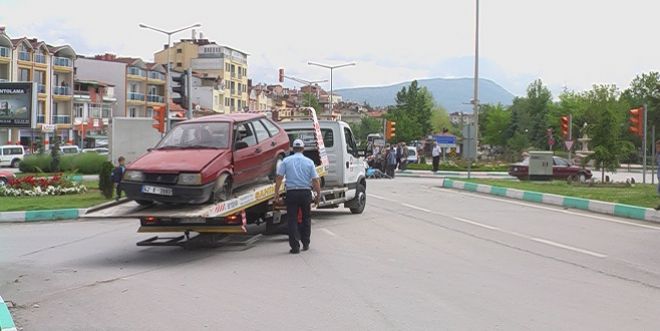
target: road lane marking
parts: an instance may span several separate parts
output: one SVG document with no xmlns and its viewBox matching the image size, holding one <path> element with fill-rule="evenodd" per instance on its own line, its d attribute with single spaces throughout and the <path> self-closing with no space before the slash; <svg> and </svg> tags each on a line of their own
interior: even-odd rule
<svg viewBox="0 0 660 331">
<path fill-rule="evenodd" d="M 337 235 L 333 232 L 325 228 L 321 228 L 320 230 L 334 237 L 337 237 Z"/>
<path fill-rule="evenodd" d="M 455 217 L 451 216 L 451 218 L 457 221 L 465 223 L 470 224 L 481 227 L 491 230 L 499 231 L 501 232 L 499 228 L 491 226 L 473 221 L 458 217 Z"/>
<path fill-rule="evenodd" d="M 425 212 L 430 213 L 432 213 L 433 212 L 429 210 L 424 208 L 419 207 L 405 203 L 401 203 L 401 205 L 409 208 Z"/>
<path fill-rule="evenodd" d="M 571 210 L 559 209 L 563 207 L 554 208 L 541 206 L 536 204 L 522 202 L 509 199 L 505 199 L 486 196 L 482 194 L 476 194 L 464 192 L 459 193 L 461 194 L 471 196 L 476 198 L 480 198 L 495 201 L 518 205 L 544 210 L 551 211 L 568 214 L 576 216 L 601 220 L 613 223 L 623 224 L 647 229 L 660 230 L 660 227 L 656 226 L 647 225 L 601 216 L 584 213 L 569 211 Z M 435 187 L 437 189 L 441 189 L 436 187 Z"/>
<path fill-rule="evenodd" d="M 608 256 L 607 255 L 575 247 L 562 244 L 547 240 L 539 238 L 530 237 L 529 239 L 533 241 L 560 248 L 573 251 L 600 258 L 605 258 Z"/>
</svg>

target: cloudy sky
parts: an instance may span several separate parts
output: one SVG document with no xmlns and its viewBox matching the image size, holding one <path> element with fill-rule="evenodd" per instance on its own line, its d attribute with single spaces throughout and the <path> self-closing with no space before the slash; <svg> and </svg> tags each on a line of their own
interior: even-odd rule
<svg viewBox="0 0 660 331">
<path fill-rule="evenodd" d="M 130 1 L 118 0 L 103 2 L 12 0 L 0 0 L 0 26 L 5 26 L 10 37 L 29 36 L 54 44 L 68 43 L 80 54 L 87 55 L 108 52 L 152 60 L 154 52 L 166 43 L 166 36 L 138 28 L 139 22 L 169 30 L 200 22 L 205 38 L 249 52 L 249 76 L 257 82 L 276 83 L 278 67 L 286 67 L 287 74 L 310 80 L 329 79 L 329 71 L 306 65 L 309 60 L 333 64 L 354 61 L 359 65 L 335 71 L 334 88 L 392 84 L 417 78 L 444 77 L 473 77 L 475 0 L 395 1 L 269 1 Z M 660 2 L 648 0 L 609 1 L 597 0 L 481 0 L 481 76 L 494 80 L 515 94 L 523 94 L 528 83 L 539 77 L 557 93 L 564 87 L 576 90 L 588 89 L 593 83 L 612 83 L 625 88 L 636 74 L 658 69 L 660 49 L 656 33 L 656 17 L 660 11 Z M 190 38 L 190 32 L 182 32 L 174 38 Z"/>
</svg>

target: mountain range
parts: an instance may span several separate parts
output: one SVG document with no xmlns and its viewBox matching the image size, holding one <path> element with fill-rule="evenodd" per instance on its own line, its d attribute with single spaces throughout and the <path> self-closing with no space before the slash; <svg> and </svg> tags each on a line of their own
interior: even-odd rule
<svg viewBox="0 0 660 331">
<path fill-rule="evenodd" d="M 463 112 L 472 113 L 472 107 L 470 101 L 473 97 L 473 78 L 435 78 L 418 80 L 419 86 L 426 87 L 433 96 L 435 100 L 436 104 L 443 106 L 449 113 L 454 112 Z M 403 82 L 398 84 L 387 86 L 347 88 L 335 90 L 335 93 L 342 96 L 343 100 L 361 103 L 365 102 L 372 106 L 381 107 L 395 104 L 396 94 L 404 87 L 409 86 L 411 82 Z M 485 79 L 480 79 L 479 90 L 479 95 L 480 103 L 485 104 L 495 104 L 500 103 L 504 105 L 510 105 L 515 96 L 504 88 L 491 80 Z"/>
</svg>

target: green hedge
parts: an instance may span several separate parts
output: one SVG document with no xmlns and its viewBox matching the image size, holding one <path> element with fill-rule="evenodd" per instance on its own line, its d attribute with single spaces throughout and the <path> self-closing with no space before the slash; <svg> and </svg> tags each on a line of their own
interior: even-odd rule
<svg viewBox="0 0 660 331">
<path fill-rule="evenodd" d="M 60 170 L 64 172 L 75 172 L 83 174 L 98 174 L 101 170 L 103 163 L 107 161 L 107 156 L 101 155 L 94 153 L 81 153 L 81 154 L 61 156 L 60 165 Z M 23 172 L 28 173 L 37 172 L 52 172 L 51 165 L 51 156 L 47 154 L 39 154 L 25 157 L 18 167 Z"/>
<path fill-rule="evenodd" d="M 486 165 L 474 164 L 471 170 L 474 171 L 500 172 L 504 172 L 508 171 L 508 165 Z M 440 164 L 439 169 L 441 171 L 467 171 L 467 166 L 456 165 L 448 164 Z M 431 164 L 408 164 L 407 167 L 408 170 L 425 170 L 430 171 L 433 169 Z"/>
</svg>

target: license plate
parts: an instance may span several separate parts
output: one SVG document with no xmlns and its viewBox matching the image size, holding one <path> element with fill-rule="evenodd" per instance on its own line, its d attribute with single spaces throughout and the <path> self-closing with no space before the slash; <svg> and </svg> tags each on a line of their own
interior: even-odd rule
<svg viewBox="0 0 660 331">
<path fill-rule="evenodd" d="M 142 192 L 145 193 L 159 195 L 171 196 L 173 195 L 173 191 L 171 188 L 159 187 L 147 185 L 143 185 L 142 188 Z"/>
</svg>

